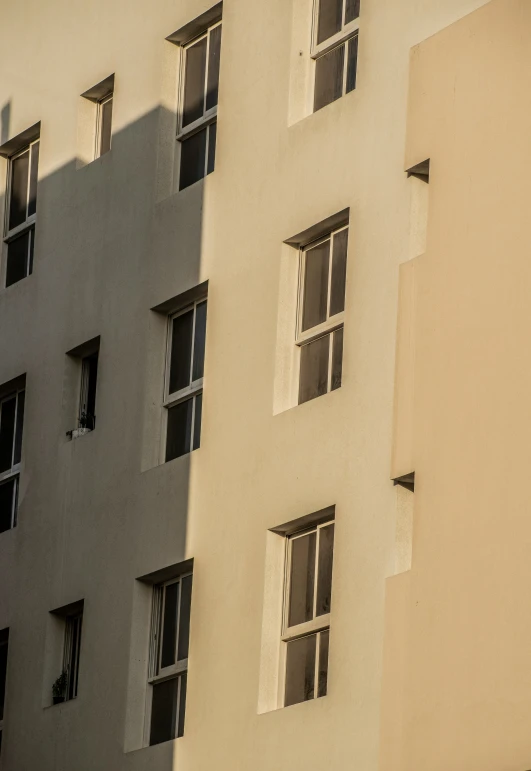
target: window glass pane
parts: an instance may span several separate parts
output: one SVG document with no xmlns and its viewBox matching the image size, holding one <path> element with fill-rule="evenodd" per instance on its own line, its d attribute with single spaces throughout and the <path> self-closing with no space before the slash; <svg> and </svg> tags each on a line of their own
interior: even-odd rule
<svg viewBox="0 0 531 771">
<path fill-rule="evenodd" d="M 175 656 L 177 632 L 178 597 L 179 597 L 179 583 L 177 582 L 169 585 L 164 588 L 164 607 L 162 623 L 162 638 L 160 668 L 162 669 L 175 664 Z"/>
<path fill-rule="evenodd" d="M 190 385 L 190 378 L 192 347 L 192 341 L 194 309 L 175 317 L 172 321 L 172 329 L 170 359 L 170 367 L 168 393 L 172 394 Z"/>
<path fill-rule="evenodd" d="M 7 251 L 6 280 L 6 287 L 11 285 L 25 278 L 28 274 L 28 262 L 30 243 L 31 232 L 27 231 L 8 244 Z"/>
<path fill-rule="evenodd" d="M 320 633 L 319 652 L 318 692 L 317 697 L 325 696 L 327 692 L 328 659 L 329 649 L 329 629 Z"/>
<path fill-rule="evenodd" d="M 28 187 L 29 157 L 29 151 L 27 151 L 11 162 L 11 183 L 10 200 L 9 223 L 9 230 L 23 223 L 26 219 L 26 211 Z"/>
<path fill-rule="evenodd" d="M 345 19 L 345 25 L 352 21 L 358 18 L 360 14 L 360 0 L 346 0 Z"/>
<path fill-rule="evenodd" d="M 70 647 L 68 661 L 68 699 L 76 698 L 78 689 L 79 665 L 79 659 L 81 639 L 82 616 L 77 616 L 66 619 L 69 626 L 69 643 Z"/>
<path fill-rule="evenodd" d="M 343 73 L 345 50 L 345 44 L 343 44 L 320 57 L 316 60 L 314 106 L 314 111 L 318 110 L 341 97 L 343 90 Z"/>
<path fill-rule="evenodd" d="M 333 348 L 331 390 L 335 390 L 341 387 L 342 377 L 342 367 L 343 345 L 343 328 L 340 328 L 333 333 Z"/>
<path fill-rule="evenodd" d="M 220 62 L 221 34 L 222 28 L 220 24 L 219 26 L 210 31 L 209 55 L 207 84 L 206 105 L 206 111 L 217 105 L 218 101 L 219 72 Z"/>
<path fill-rule="evenodd" d="M 25 400 L 25 391 L 18 392 L 18 398 L 16 420 L 14 455 L 14 464 L 20 463 L 21 455 L 22 437 L 24 416 Z"/>
<path fill-rule="evenodd" d="M 174 678 L 153 685 L 150 734 L 150 745 L 154 745 L 175 738 L 177 704 L 178 678 Z"/>
<path fill-rule="evenodd" d="M 289 642 L 287 647 L 285 706 L 287 706 L 309 700 L 314 698 L 315 680 L 316 646 L 317 635 L 312 635 Z"/>
<path fill-rule="evenodd" d="M 189 399 L 178 404 L 174 407 L 168 409 L 167 433 L 166 452 L 166 462 L 190 452 L 191 428 L 193 399 Z"/>
<path fill-rule="evenodd" d="M 17 482 L 18 476 L 10 479 L 6 482 L 0 484 L 0 533 L 10 529 L 14 526 L 14 508 L 16 505 L 16 498 Z"/>
<path fill-rule="evenodd" d="M 320 43 L 340 31 L 342 26 L 343 0 L 320 0 L 319 5 L 317 43 Z"/>
<path fill-rule="evenodd" d="M 185 712 L 186 704 L 187 678 L 187 673 L 185 673 L 179 678 L 180 682 L 179 705 L 178 726 L 177 733 L 177 737 L 180 737 L 184 735 Z"/>
<path fill-rule="evenodd" d="M 195 411 L 194 420 L 193 441 L 193 445 L 192 449 L 195 450 L 200 447 L 201 427 L 202 417 L 202 404 L 203 396 L 201 392 L 195 399 Z"/>
<path fill-rule="evenodd" d="M 185 82 L 184 93 L 182 126 L 184 127 L 203 116 L 204 110 L 205 81 L 206 67 L 207 37 L 206 36 L 186 49 Z"/>
<path fill-rule="evenodd" d="M 299 403 L 301 404 L 326 393 L 328 389 L 328 365 L 330 341 L 330 335 L 327 335 L 301 347 L 301 351 L 299 393 Z"/>
<path fill-rule="evenodd" d="M 331 605 L 332 571 L 333 555 L 334 533 L 334 524 L 319 529 L 318 577 L 317 589 L 316 616 L 330 613 Z"/>
<path fill-rule="evenodd" d="M 84 394 L 85 399 L 80 409 L 85 413 L 86 427 L 92 429 L 95 427 L 95 408 L 97 384 L 98 360 L 98 354 L 97 352 L 83 359 L 83 366 L 84 370 L 83 377 L 85 381 L 85 387 L 86 391 Z"/>
<path fill-rule="evenodd" d="M 356 87 L 357 64 L 358 46 L 358 35 L 352 37 L 348 43 L 347 79 L 346 86 L 346 93 L 353 91 Z"/>
<path fill-rule="evenodd" d="M 329 315 L 332 316 L 343 311 L 345 306 L 345 291 L 346 273 L 347 255 L 348 231 L 346 228 L 335 235 L 333 241 L 332 271 L 331 282 L 330 307 Z"/>
<path fill-rule="evenodd" d="M 209 125 L 208 147 L 207 170 L 207 174 L 213 173 L 215 166 L 215 155 L 216 151 L 217 131 L 217 122 L 215 121 Z"/>
<path fill-rule="evenodd" d="M 290 627 L 311 620 L 313 616 L 314 584 L 315 572 L 316 533 L 312 532 L 307 535 L 291 540 L 291 561 L 290 572 L 288 626 Z"/>
<path fill-rule="evenodd" d="M 190 613 L 191 607 L 192 581 L 192 576 L 185 576 L 181 582 L 181 597 L 180 606 L 179 629 L 177 658 L 179 661 L 188 658 L 189 644 Z"/>
<path fill-rule="evenodd" d="M 2 641 L 0 644 L 0 720 L 3 720 L 4 716 L 5 693 L 7 669 L 7 664 L 8 646 L 7 642 Z"/>
<path fill-rule="evenodd" d="M 111 150 L 112 126 L 112 118 L 113 100 L 112 98 L 100 104 L 100 156 Z"/>
<path fill-rule="evenodd" d="M 305 270 L 303 300 L 302 331 L 309 329 L 325 321 L 327 313 L 328 277 L 329 266 L 330 240 L 326 240 L 315 247 L 305 250 L 304 254 L 305 264 Z"/>
<path fill-rule="evenodd" d="M 0 403 L 0 472 L 8 470 L 12 467 L 15 423 L 16 401 L 16 395 Z"/>
<path fill-rule="evenodd" d="M 205 163 L 207 128 L 204 128 L 186 140 L 181 142 L 180 179 L 180 190 L 184 189 L 198 181 L 205 176 Z"/>
<path fill-rule="evenodd" d="M 203 377 L 204 371 L 205 338 L 206 334 L 207 301 L 199 303 L 196 307 L 195 329 L 194 338 L 194 349 L 192 373 L 192 382 Z"/>
<path fill-rule="evenodd" d="M 40 142 L 36 141 L 31 147 L 30 175 L 29 184 L 28 216 L 36 213 L 37 188 L 38 166 Z"/>
<path fill-rule="evenodd" d="M 34 244 L 35 240 L 35 230 L 33 227 L 30 231 L 30 239 L 29 256 L 28 275 L 32 273 L 33 271 Z"/>
</svg>

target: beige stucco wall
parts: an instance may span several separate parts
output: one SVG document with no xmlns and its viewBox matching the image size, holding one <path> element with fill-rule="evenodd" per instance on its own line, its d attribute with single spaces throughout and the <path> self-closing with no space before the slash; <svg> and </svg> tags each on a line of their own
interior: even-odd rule
<svg viewBox="0 0 531 771">
<path fill-rule="evenodd" d="M 401 419 L 396 420 L 395 457 L 410 452 L 416 474 L 412 570 L 388 581 L 381 751 L 383 769 L 513 770 L 529 768 L 531 749 L 529 725 L 531 682 L 529 581 L 529 456 L 531 371 L 527 354 L 531 273 L 528 250 L 531 151 L 528 139 L 531 122 L 528 97 L 531 84 L 531 5 L 523 0 L 497 0 L 412 50 L 406 158 L 406 165 L 431 157 L 429 216 L 426 253 L 409 264 L 401 279 L 414 290 L 400 292 L 404 303 L 402 336 L 412 316 L 413 357 L 403 345 L 397 368 L 402 410 L 412 403 L 410 430 L 401 430 Z M 402 377 L 401 353 L 413 363 L 414 378 Z"/>
<path fill-rule="evenodd" d="M 524 594 L 500 588 L 525 581 L 525 564 L 499 543 L 512 495 L 516 550 L 525 549 L 524 451 L 508 456 L 507 447 L 525 447 L 525 366 L 516 379 L 508 375 L 525 354 L 527 264 L 523 244 L 524 209 L 509 202 L 525 199 L 527 179 L 517 164 L 526 156 L 525 66 L 509 40 L 511 23 L 522 44 L 525 2 L 503 1 L 429 42 L 414 62 L 408 152 L 404 163 L 410 48 L 484 3 L 475 0 L 362 0 L 358 89 L 314 115 L 294 121 L 292 68 L 301 0 L 225 0 L 216 171 L 204 182 L 172 195 L 171 173 L 177 69 L 175 50 L 164 38 L 209 7 L 209 0 L 3 3 L 0 30 L 0 105 L 8 138 L 41 120 L 41 166 L 34 275 L 0 294 L 0 382 L 28 373 L 19 527 L 0 536 L 0 628 L 10 627 L 9 673 L 2 767 L 8 771 L 202 769 L 378 768 L 384 622 L 394 617 L 387 650 L 401 644 L 414 606 L 401 593 L 385 614 L 386 578 L 396 572 L 397 495 L 389 480 L 399 265 L 410 256 L 411 190 L 403 169 L 431 155 L 430 225 L 418 317 L 428 322 L 417 345 L 415 420 L 427 426 L 414 440 L 417 480 L 414 558 L 429 538 L 414 574 L 437 557 L 439 570 L 421 573 L 428 614 L 434 586 L 460 595 L 462 580 L 484 594 L 472 610 L 488 641 L 484 612 L 493 612 L 499 635 L 482 664 L 515 632 L 501 622 L 512 606 L 525 627 Z M 335 503 L 337 519 L 328 696 L 315 702 L 258 714 L 267 529 Z M 331 395 L 273 414 L 283 240 L 349 206 L 350 222 L 343 387 Z M 147 613 L 135 578 L 192 556 L 195 562 L 186 734 L 175 742 L 125 753 L 136 741 Z M 165 331 L 150 308 L 208 279 L 209 295 L 202 447 L 193 455 L 155 466 Z M 61 707 L 43 709 L 50 610 L 81 598 L 86 600 L 79 697 Z M 70 443 L 65 352 L 97 335 L 101 338 L 96 431 Z M 79 94 L 115 72 L 113 151 L 90 165 L 79 165 Z M 496 53 L 507 76 L 484 84 L 481 59 L 492 69 L 496 48 L 486 45 L 465 57 L 468 24 L 492 39 L 500 21 L 505 54 Z M 421 656 L 425 634 L 420 633 L 413 653 L 419 667 L 409 688 L 423 690 L 447 654 L 431 625 L 433 656 Z M 468 74 L 456 122 L 451 75 L 460 62 Z M 399 736 L 408 769 L 429 756 Z M 384 735 L 388 728 L 385 707 L 395 677 L 414 676 L 400 667 L 384 680 Z M 487 107 L 487 95 L 521 115 L 519 122 Z M 525 647 L 522 641 L 516 692 L 523 701 Z M 411 727 L 417 701 L 399 702 Z M 439 748 L 442 740 L 428 719 L 422 729 Z M 469 238 L 475 222 L 488 225 L 480 242 Z M 478 569 L 467 569 L 467 555 L 479 545 Z M 507 77 L 521 79 L 510 97 L 504 87 Z M 487 573 L 497 605 L 484 595 Z M 471 118 L 474 104 L 487 118 L 479 123 Z M 472 157 L 477 177 L 462 176 Z M 470 222 L 458 202 L 471 202 Z"/>
</svg>

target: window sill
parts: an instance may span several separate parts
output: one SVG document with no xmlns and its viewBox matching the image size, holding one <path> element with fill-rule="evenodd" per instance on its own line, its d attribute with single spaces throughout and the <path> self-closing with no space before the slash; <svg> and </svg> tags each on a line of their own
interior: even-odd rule
<svg viewBox="0 0 531 771">
<path fill-rule="evenodd" d="M 76 439 L 87 434 L 92 433 L 93 429 L 85 427 L 81 427 L 67 432 L 67 436 L 71 439 Z"/>
</svg>

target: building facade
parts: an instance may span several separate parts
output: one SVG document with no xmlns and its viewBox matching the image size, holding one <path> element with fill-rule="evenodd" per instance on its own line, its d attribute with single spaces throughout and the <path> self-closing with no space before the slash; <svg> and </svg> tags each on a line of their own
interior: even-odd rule
<svg viewBox="0 0 531 771">
<path fill-rule="evenodd" d="M 0 31 L 0 535 L 0 768 L 4 771 L 163 771 L 329 769 L 524 771 L 531 763 L 531 689 L 527 463 L 530 368 L 526 360 L 531 272 L 527 255 L 530 150 L 531 4 L 526 0 L 269 0 L 143 0 L 60 3 L 3 3 Z"/>
</svg>

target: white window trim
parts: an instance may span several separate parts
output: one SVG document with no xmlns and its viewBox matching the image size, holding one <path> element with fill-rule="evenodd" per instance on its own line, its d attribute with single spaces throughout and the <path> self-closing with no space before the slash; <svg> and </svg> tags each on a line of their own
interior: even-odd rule
<svg viewBox="0 0 531 771">
<path fill-rule="evenodd" d="M 282 709 L 285 705 L 286 669 L 287 665 L 287 644 L 294 640 L 307 636 L 330 630 L 331 622 L 331 613 L 320 616 L 315 616 L 317 597 L 319 535 L 316 541 L 314 580 L 313 607 L 314 618 L 309 621 L 289 627 L 288 622 L 292 544 L 294 540 L 336 523 L 333 517 L 322 522 L 295 533 L 286 537 L 283 602 L 281 638 L 281 647 L 279 659 L 278 695 L 277 707 Z M 314 677 L 315 687 L 314 699 L 317 698 L 319 667 L 320 639 L 318 640 L 316 650 L 315 673 Z"/>
<path fill-rule="evenodd" d="M 210 45 L 210 35 L 213 29 L 222 25 L 222 19 L 211 25 L 201 34 L 195 37 L 181 47 L 181 71 L 182 75 L 179 85 L 179 107 L 177 141 L 181 142 L 188 138 L 216 120 L 218 104 L 206 111 L 206 106 L 208 75 L 208 69 Z M 184 111 L 184 97 L 186 77 L 186 55 L 187 49 L 193 46 L 203 38 L 207 38 L 205 77 L 203 95 L 203 115 L 192 123 L 183 128 L 182 124 Z M 206 159 L 208 158 L 208 146 L 209 142 L 207 140 Z"/>
<path fill-rule="evenodd" d="M 109 91 L 105 96 L 98 100 L 96 107 L 96 127 L 95 136 L 94 159 L 95 160 L 102 156 L 101 149 L 101 140 L 103 116 L 103 106 L 114 99 L 114 91 Z M 111 132 L 111 147 L 112 145 L 112 130 Z"/>
<path fill-rule="evenodd" d="M 32 147 L 41 141 L 39 136 L 8 158 L 7 169 L 6 202 L 4 217 L 4 241 L 7 243 L 33 226 L 36 221 L 36 212 L 31 215 L 27 215 L 24 222 L 10 230 L 9 227 L 9 217 L 11 202 L 12 172 L 12 168 L 14 161 L 27 152 L 29 153 L 28 176 L 28 181 L 26 197 L 26 213 L 29 203 Z"/>
<path fill-rule="evenodd" d="M 181 676 L 188 673 L 188 658 L 177 661 L 177 654 L 179 631 L 181 615 L 181 587 L 179 591 L 179 602 L 176 628 L 175 651 L 176 663 L 157 672 L 158 664 L 161 655 L 162 637 L 162 620 L 164 615 L 165 587 L 175 583 L 181 583 L 183 579 L 193 576 L 193 571 L 189 571 L 174 578 L 154 586 L 153 591 L 150 638 L 146 700 L 144 727 L 144 746 L 150 746 L 152 701 L 153 695 L 153 686 L 161 682 L 179 678 L 177 697 L 176 728 L 178 727 L 182 682 Z"/>
<path fill-rule="evenodd" d="M 329 38 L 317 44 L 318 27 L 319 7 L 321 0 L 314 0 L 313 13 L 311 53 L 311 58 L 315 59 L 326 53 L 357 34 L 360 26 L 360 17 L 343 26 L 342 29 Z M 345 14 L 347 0 L 343 0 L 342 18 L 344 18 Z"/>
</svg>

